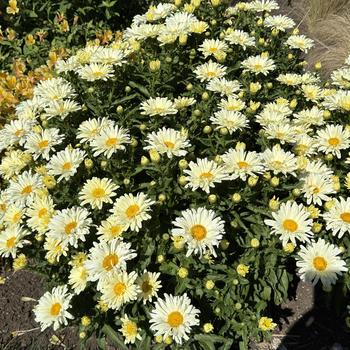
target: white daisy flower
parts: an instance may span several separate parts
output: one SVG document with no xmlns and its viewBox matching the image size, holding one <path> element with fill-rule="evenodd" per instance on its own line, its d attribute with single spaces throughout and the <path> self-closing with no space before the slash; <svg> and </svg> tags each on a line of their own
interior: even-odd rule
<svg viewBox="0 0 350 350">
<path fill-rule="evenodd" d="M 22 146 L 24 144 L 26 135 L 30 132 L 33 125 L 33 122 L 29 120 L 13 120 L 6 124 L 4 126 L 0 131 L 0 152 L 12 145 L 18 143 Z"/>
<path fill-rule="evenodd" d="M 231 44 L 236 45 L 240 45 L 245 51 L 247 47 L 248 47 L 256 45 L 255 44 L 255 38 L 250 36 L 249 34 L 241 30 L 232 30 L 223 38 Z"/>
<path fill-rule="evenodd" d="M 175 108 L 175 104 L 172 101 L 165 97 L 157 97 L 155 98 L 150 98 L 147 100 L 142 102 L 140 108 L 142 110 L 141 114 L 144 115 L 154 116 L 157 115 L 163 116 L 176 114 L 179 111 Z"/>
<path fill-rule="evenodd" d="M 127 315 L 123 315 L 125 316 L 120 318 L 120 319 L 122 323 L 121 327 L 119 330 L 125 338 L 124 343 L 127 344 L 134 344 L 136 340 L 142 340 L 142 338 L 140 334 L 139 335 L 139 330 L 140 330 L 135 322 L 129 319 Z"/>
<path fill-rule="evenodd" d="M 287 30 L 285 29 L 290 29 L 294 27 L 295 26 L 295 22 L 290 18 L 286 16 L 282 15 L 276 15 L 274 16 L 270 16 L 266 17 L 264 21 L 264 25 L 269 28 L 277 30 L 284 32 Z"/>
<path fill-rule="evenodd" d="M 75 207 L 59 210 L 51 219 L 49 223 L 48 228 L 47 237 L 61 241 L 64 244 L 69 244 L 77 248 L 79 240 L 85 241 L 85 235 L 89 234 L 90 224 L 91 226 L 92 221 L 89 217 L 89 212 L 85 208 Z"/>
<path fill-rule="evenodd" d="M 256 122 L 260 124 L 262 126 L 268 126 L 272 124 L 281 124 L 285 123 L 289 121 L 284 114 L 281 113 L 276 111 L 271 111 L 267 109 L 263 109 L 257 116 L 256 114 Z"/>
<path fill-rule="evenodd" d="M 220 64 L 210 61 L 208 62 L 200 65 L 193 71 L 196 76 L 201 82 L 208 81 L 215 78 L 221 78 L 225 76 L 227 67 L 224 66 Z"/>
<path fill-rule="evenodd" d="M 230 111 L 239 111 L 243 110 L 246 106 L 245 102 L 239 99 L 229 95 L 227 99 L 222 99 L 219 104 L 220 109 Z"/>
<path fill-rule="evenodd" d="M 301 84 L 301 77 L 299 74 L 291 73 L 287 73 L 285 74 L 281 74 L 275 79 L 281 83 L 289 86 L 295 86 Z"/>
<path fill-rule="evenodd" d="M 276 68 L 275 64 L 273 60 L 267 57 L 264 57 L 260 55 L 256 55 L 258 56 L 253 56 L 249 57 L 243 61 L 242 60 L 241 67 L 244 68 L 243 72 L 250 72 L 256 74 L 256 75 L 261 73 L 262 74 L 266 76 L 269 72 L 274 70 Z"/>
<path fill-rule="evenodd" d="M 87 180 L 82 189 L 79 193 L 79 199 L 82 205 L 89 204 L 92 209 L 97 209 L 101 210 L 104 203 L 112 203 L 112 199 L 110 199 L 116 195 L 115 191 L 120 187 L 113 183 L 111 179 L 107 178 L 101 178 L 94 177 L 91 179 Z"/>
<path fill-rule="evenodd" d="M 265 125 L 263 129 L 268 139 L 277 139 L 279 140 L 281 144 L 289 143 L 295 140 L 296 134 L 295 129 L 290 123 L 286 122 L 284 123 L 279 123 L 271 124 L 266 126 Z"/>
<path fill-rule="evenodd" d="M 18 119 L 21 120 L 26 120 L 33 121 L 38 118 L 40 112 L 44 105 L 44 101 L 40 98 L 36 97 L 31 98 L 33 99 L 29 99 L 21 102 L 17 104 L 15 108 L 16 112 L 15 113 Z"/>
<path fill-rule="evenodd" d="M 86 155 L 86 152 L 79 149 L 74 149 L 70 147 L 66 147 L 65 149 L 59 152 L 52 156 L 47 164 L 47 170 L 50 175 L 58 176 L 57 182 L 59 182 L 63 179 L 67 180 L 74 175 L 75 175 L 79 166 L 83 161 Z"/>
<path fill-rule="evenodd" d="M 323 114 L 323 110 L 320 109 L 316 106 L 314 106 L 310 109 L 306 109 L 302 110 L 297 113 L 293 114 L 294 118 L 294 122 L 298 125 L 306 125 L 304 126 L 314 125 L 319 126 L 324 124 L 325 123 Z"/>
<path fill-rule="evenodd" d="M 107 304 L 109 308 L 115 310 L 119 310 L 124 304 L 128 303 L 137 299 L 138 294 L 140 290 L 138 285 L 135 282 L 137 278 L 137 273 L 134 271 L 129 274 L 125 271 L 123 272 L 115 273 L 107 277 L 103 280 L 101 280 L 101 294 L 102 292 L 101 300 Z"/>
<path fill-rule="evenodd" d="M 100 226 L 97 227 L 97 235 L 99 235 L 99 240 L 102 241 L 110 241 L 114 239 L 121 239 L 122 237 L 122 233 L 126 230 L 124 225 L 120 223 L 120 220 L 113 215 L 112 215 L 107 218 L 107 219 L 102 221 L 100 225 Z"/>
<path fill-rule="evenodd" d="M 123 195 L 115 200 L 114 206 L 111 210 L 112 214 L 116 217 L 119 222 L 124 225 L 125 231 L 129 228 L 134 231 L 138 232 L 142 227 L 142 222 L 147 220 L 151 218 L 151 215 L 149 215 L 150 208 L 155 202 L 148 198 L 144 193 L 140 192 L 135 196 L 131 193 Z"/>
<path fill-rule="evenodd" d="M 314 139 L 306 134 L 301 134 L 303 135 L 298 135 L 295 140 L 294 149 L 297 155 L 309 156 L 318 153 L 316 152 L 317 148 L 316 143 L 315 139 Z"/>
<path fill-rule="evenodd" d="M 188 140 L 187 133 L 180 132 L 175 130 L 171 128 L 166 128 L 164 127 L 157 132 L 153 132 L 147 136 L 146 143 L 148 146 L 144 147 L 145 150 L 149 150 L 154 149 L 161 154 L 166 154 L 170 159 L 174 156 L 185 156 L 188 152 L 184 149 L 192 146 Z"/>
<path fill-rule="evenodd" d="M 109 159 L 115 153 L 119 150 L 125 150 L 125 144 L 131 143 L 129 133 L 127 130 L 116 125 L 117 126 L 110 126 L 103 128 L 97 136 L 91 141 L 91 146 L 94 152 L 94 156 L 97 156 L 101 154 L 105 155 Z"/>
<path fill-rule="evenodd" d="M 92 58 L 91 59 L 91 63 L 96 63 L 110 67 L 111 66 L 122 66 L 126 61 L 124 60 L 125 56 L 125 54 L 122 50 L 118 49 L 115 49 L 111 47 L 103 47 L 102 49 L 93 54 Z"/>
<path fill-rule="evenodd" d="M 280 236 L 283 246 L 287 244 L 290 240 L 296 246 L 296 240 L 303 242 L 308 241 L 313 234 L 311 230 L 312 224 L 312 219 L 309 218 L 309 214 L 302 204 L 298 204 L 293 201 L 287 201 L 286 203 L 282 203 L 278 211 L 272 213 L 273 220 L 270 219 L 264 220 L 265 224 L 271 227 L 272 233 Z"/>
<path fill-rule="evenodd" d="M 224 222 L 220 217 L 216 216 L 215 212 L 201 207 L 196 209 L 189 209 L 182 211 L 181 216 L 176 218 L 172 223 L 175 227 L 171 232 L 172 236 L 176 237 L 178 236 L 182 237 L 187 244 L 188 249 L 186 255 L 189 256 L 193 253 L 197 255 L 201 256 L 209 251 L 216 258 L 216 253 L 213 247 L 218 247 L 219 244 L 225 232 L 224 227 Z"/>
<path fill-rule="evenodd" d="M 215 58 L 218 53 L 223 53 L 227 51 L 228 47 L 226 43 L 220 40 L 216 39 L 205 39 L 203 43 L 200 45 L 198 50 L 202 53 L 205 58 L 209 57 L 210 56 L 215 56 Z"/>
<path fill-rule="evenodd" d="M 43 187 L 42 179 L 40 175 L 36 173 L 33 174 L 31 171 L 25 171 L 18 176 L 16 180 L 10 180 L 8 188 L 6 189 L 6 193 L 8 197 L 9 202 L 14 204 L 23 206 L 31 202 L 33 198 Z"/>
<path fill-rule="evenodd" d="M 254 0 L 250 5 L 252 10 L 258 12 L 270 12 L 274 10 L 278 10 L 279 8 L 279 7 L 278 3 L 274 0 Z"/>
<path fill-rule="evenodd" d="M 350 233 L 350 198 L 343 199 L 345 198 L 340 197 L 339 199 L 333 199 L 333 206 L 328 210 L 330 211 L 323 213 L 323 217 L 326 223 L 326 229 L 331 231 L 332 234 L 341 238 L 346 232 Z"/>
<path fill-rule="evenodd" d="M 196 103 L 196 100 L 194 98 L 190 97 L 179 97 L 174 99 L 174 104 L 176 109 L 180 110 L 188 107 L 191 106 Z"/>
<path fill-rule="evenodd" d="M 0 167 L 0 174 L 4 179 L 9 180 L 15 175 L 18 175 L 26 165 L 30 162 L 31 158 L 29 154 L 18 149 L 14 150 L 11 150 L 5 153 L 1 160 Z"/>
<path fill-rule="evenodd" d="M 30 235 L 29 231 L 18 225 L 9 227 L 2 231 L 0 235 L 0 256 L 6 258 L 10 256 L 15 259 L 18 249 L 23 248 L 23 245 L 30 243 L 29 241 L 22 239 L 26 236 Z"/>
<path fill-rule="evenodd" d="M 302 280 L 314 284 L 315 286 L 320 279 L 324 287 L 328 288 L 333 284 L 335 284 L 338 277 L 337 275 L 341 275 L 344 272 L 348 271 L 345 261 L 340 258 L 341 251 L 337 246 L 327 243 L 324 239 L 320 239 L 305 246 L 302 246 L 298 254 L 297 261 L 298 272 Z"/>
<path fill-rule="evenodd" d="M 275 145 L 272 149 L 266 149 L 262 154 L 263 163 L 267 170 L 273 171 L 274 175 L 281 173 L 286 176 L 287 174 L 291 174 L 295 176 L 295 171 L 297 168 L 297 160 L 293 153 L 288 151 L 284 151 L 279 145 Z"/>
<path fill-rule="evenodd" d="M 49 152 L 55 150 L 54 146 L 60 144 L 64 138 L 64 136 L 59 134 L 60 130 L 55 128 L 51 128 L 47 129 L 42 129 L 39 133 L 33 132 L 29 133 L 26 139 L 25 147 L 27 151 L 33 155 L 34 160 L 38 159 L 41 156 L 44 160 L 49 160 L 50 156 Z"/>
<path fill-rule="evenodd" d="M 93 118 L 95 119 L 89 119 L 85 121 L 80 124 L 78 129 L 77 136 L 76 136 L 82 143 L 86 142 L 90 142 L 94 140 L 97 135 L 105 128 L 109 127 L 113 127 L 115 125 L 114 122 L 106 118 L 97 118 L 99 119 Z"/>
<path fill-rule="evenodd" d="M 238 130 L 242 130 L 244 128 L 248 127 L 248 119 L 242 113 L 238 111 L 233 111 L 222 110 L 215 112 L 214 116 L 211 116 L 210 119 L 214 125 L 218 125 L 215 129 L 227 128 L 229 132 L 230 135 L 234 132 Z"/>
<path fill-rule="evenodd" d="M 25 212 L 28 217 L 27 224 L 29 228 L 36 231 L 40 234 L 47 232 L 49 222 L 54 213 L 54 202 L 50 195 L 45 196 L 35 196 Z"/>
<path fill-rule="evenodd" d="M 46 253 L 45 257 L 50 263 L 59 262 L 61 256 L 67 256 L 68 251 L 69 247 L 67 242 L 64 243 L 60 240 L 55 238 L 47 237 L 46 238 L 44 245 L 44 249 Z"/>
<path fill-rule="evenodd" d="M 321 206 L 323 201 L 328 201 L 332 198 L 328 195 L 335 193 L 331 179 L 323 174 L 317 174 L 311 173 L 302 179 L 302 184 L 301 190 L 303 193 L 305 198 L 308 205 L 312 204 L 316 204 Z"/>
<path fill-rule="evenodd" d="M 316 140 L 319 150 L 327 154 L 330 153 L 334 155 L 339 159 L 341 158 L 341 150 L 349 149 L 350 145 L 350 132 L 345 128 L 341 125 L 327 125 L 325 129 L 319 130 L 317 132 L 317 136 Z"/>
<path fill-rule="evenodd" d="M 89 64 L 84 66 L 78 69 L 77 72 L 80 77 L 81 78 L 88 81 L 92 82 L 97 80 L 101 80 L 106 81 L 110 78 L 113 77 L 114 70 L 112 65 L 95 63 L 91 63 Z"/>
<path fill-rule="evenodd" d="M 226 153 L 222 155 L 222 159 L 227 170 L 231 175 L 231 179 L 233 180 L 238 177 L 245 181 L 248 176 L 252 176 L 258 174 L 260 174 L 264 171 L 264 167 L 261 161 L 260 155 L 255 152 L 246 151 L 243 149 L 229 149 Z"/>
<path fill-rule="evenodd" d="M 75 92 L 71 84 L 67 81 L 60 77 L 53 78 L 46 80 L 42 80 L 36 85 L 34 89 L 34 93 L 35 97 L 39 98 L 45 103 L 49 103 L 55 101 L 62 100 L 66 98 L 72 98 L 75 96 Z"/>
<path fill-rule="evenodd" d="M 126 262 L 129 260 L 134 259 L 137 255 L 131 247 L 131 243 L 126 243 L 118 239 L 114 239 L 109 241 L 94 242 L 93 247 L 90 249 L 88 259 L 84 264 L 89 274 L 88 281 L 101 281 L 112 274 L 117 272 L 126 270 Z"/>
<path fill-rule="evenodd" d="M 350 112 L 350 91 L 342 90 L 341 89 L 336 92 L 330 95 L 325 96 L 323 104 L 325 107 L 331 110 L 341 110 L 346 112 Z"/>
<path fill-rule="evenodd" d="M 35 321 L 41 324 L 41 331 L 43 331 L 47 328 L 53 325 L 53 329 L 56 330 L 62 325 L 67 325 L 68 323 L 67 319 L 73 319 L 74 317 L 67 311 L 70 307 L 70 303 L 72 295 L 68 293 L 68 289 L 66 285 L 62 286 L 54 287 L 51 292 L 47 292 L 39 299 L 38 304 L 34 307 Z"/>
<path fill-rule="evenodd" d="M 167 294 L 164 294 L 164 299 L 158 299 L 155 304 L 154 308 L 151 312 L 151 317 L 150 321 L 151 325 L 150 329 L 155 333 L 155 336 L 162 336 L 164 340 L 170 335 L 176 343 L 181 345 L 183 341 L 189 339 L 188 335 L 191 331 L 191 327 L 200 325 L 198 317 L 200 311 L 191 305 L 191 301 L 186 294 L 179 296 L 175 296 Z"/>
<path fill-rule="evenodd" d="M 313 40 L 308 38 L 304 35 L 292 35 L 287 39 L 286 43 L 290 48 L 294 49 L 298 49 L 302 51 L 303 52 L 307 53 L 311 47 L 312 48 L 314 46 L 314 42 Z"/>
<path fill-rule="evenodd" d="M 85 266 L 73 266 L 71 270 L 68 278 L 68 282 L 76 295 L 79 295 L 86 287 L 88 279 L 88 272 Z"/>
<path fill-rule="evenodd" d="M 58 101 L 54 101 L 49 104 L 45 107 L 45 113 L 49 120 L 50 119 L 57 116 L 58 116 L 63 120 L 71 113 L 81 110 L 81 106 L 76 102 L 72 100 L 60 100 Z"/>
<path fill-rule="evenodd" d="M 304 96 L 307 101 L 317 102 L 322 96 L 322 92 L 321 88 L 317 85 L 313 84 L 303 84 L 301 88 L 302 91 Z"/>
<path fill-rule="evenodd" d="M 240 91 L 241 87 L 240 83 L 236 80 L 232 81 L 224 78 L 213 78 L 208 82 L 207 87 L 206 85 L 207 90 L 220 93 L 221 96 L 226 96 L 231 97 L 229 96 L 235 95 L 236 92 Z"/>
<path fill-rule="evenodd" d="M 186 175 L 186 180 L 190 182 L 185 186 L 186 188 L 190 187 L 194 191 L 198 188 L 200 188 L 207 193 L 209 193 L 211 188 L 215 187 L 215 183 L 220 183 L 224 180 L 228 180 L 229 176 L 225 167 L 219 165 L 215 162 L 206 158 L 202 159 L 197 159 L 195 164 L 192 160 L 189 164 L 189 169 L 183 170 Z"/>
<path fill-rule="evenodd" d="M 159 272 L 155 273 L 156 272 L 151 272 L 144 270 L 143 274 L 137 279 L 137 284 L 138 284 L 140 288 L 139 297 L 140 300 L 143 300 L 143 304 L 146 304 L 147 302 L 151 302 L 153 298 L 157 298 L 159 289 L 162 287 L 161 281 L 159 280 L 160 274 Z"/>
<path fill-rule="evenodd" d="M 4 207 L 3 212 L 2 223 L 8 228 L 13 227 L 11 226 L 16 226 L 22 223 L 25 216 L 26 211 L 26 207 L 22 206 L 23 205 L 8 204 L 9 201 L 7 200 L 6 199 L 4 203 L 8 203 L 6 204 L 2 204 Z"/>
<path fill-rule="evenodd" d="M 305 172 L 308 173 L 317 175 L 321 175 L 329 178 L 334 174 L 332 169 L 330 168 L 320 160 L 316 161 L 312 160 L 314 161 L 309 161 L 305 169 Z"/>
</svg>

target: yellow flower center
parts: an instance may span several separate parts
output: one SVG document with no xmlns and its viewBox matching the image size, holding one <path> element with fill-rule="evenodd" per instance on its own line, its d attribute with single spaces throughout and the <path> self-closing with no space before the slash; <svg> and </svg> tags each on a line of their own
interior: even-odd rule
<svg viewBox="0 0 350 350">
<path fill-rule="evenodd" d="M 71 233 L 77 226 L 77 222 L 75 221 L 71 221 L 73 222 L 68 223 L 64 228 L 65 233 L 67 234 L 71 234 Z"/>
<path fill-rule="evenodd" d="M 214 176 L 213 175 L 211 172 L 205 172 L 201 173 L 199 177 L 203 180 L 208 180 L 208 181 L 212 180 Z"/>
<path fill-rule="evenodd" d="M 125 328 L 126 332 L 129 336 L 132 336 L 136 334 L 137 332 L 137 327 L 135 323 L 130 321 L 129 321 L 126 326 Z"/>
<path fill-rule="evenodd" d="M 12 237 L 8 239 L 7 239 L 6 243 L 6 247 L 9 248 L 9 249 L 14 247 L 15 245 L 16 237 Z"/>
<path fill-rule="evenodd" d="M 43 218 L 48 212 L 49 211 L 45 208 L 41 208 L 38 212 L 38 216 L 39 218 Z"/>
<path fill-rule="evenodd" d="M 140 210 L 140 207 L 136 204 L 132 204 L 134 205 L 130 205 L 127 209 L 125 213 L 128 218 L 130 219 L 136 216 Z"/>
<path fill-rule="evenodd" d="M 102 188 L 95 188 L 92 192 L 92 196 L 95 198 L 101 198 L 105 196 L 106 194 L 104 189 Z"/>
<path fill-rule="evenodd" d="M 210 47 L 209 50 L 209 52 L 214 53 L 215 53 L 219 50 L 218 49 L 217 47 Z"/>
<path fill-rule="evenodd" d="M 350 224 L 350 212 L 345 212 L 341 214 L 340 217 L 343 221 Z"/>
<path fill-rule="evenodd" d="M 257 63 L 253 65 L 253 68 L 257 71 L 261 70 L 263 66 L 261 65 L 263 64 Z"/>
<path fill-rule="evenodd" d="M 172 311 L 168 316 L 168 318 L 167 322 L 170 326 L 174 328 L 178 327 L 183 324 L 183 316 L 180 312 L 176 311 Z"/>
<path fill-rule="evenodd" d="M 49 143 L 49 141 L 47 140 L 43 140 L 38 143 L 38 147 L 39 149 L 43 149 L 47 147 L 48 147 Z"/>
<path fill-rule="evenodd" d="M 103 264 L 102 262 L 103 267 L 106 271 L 110 271 L 115 265 L 117 265 L 119 261 L 119 257 L 115 254 L 108 254 L 103 260 Z"/>
<path fill-rule="evenodd" d="M 93 71 L 93 75 L 95 78 L 99 78 L 103 76 L 104 74 L 104 72 L 100 71 L 95 71 L 94 73 Z"/>
<path fill-rule="evenodd" d="M 118 236 L 119 236 L 122 230 L 122 227 L 119 225 L 115 225 L 117 226 L 111 226 L 110 229 L 110 233 L 113 237 Z"/>
<path fill-rule="evenodd" d="M 271 164 L 272 167 L 278 170 L 282 168 L 283 167 L 283 163 L 281 161 L 275 160 L 276 161 L 272 161 Z"/>
<path fill-rule="evenodd" d="M 333 137 L 335 138 L 329 138 L 328 140 L 328 144 L 333 147 L 334 147 L 338 146 L 340 142 L 339 138 Z"/>
<path fill-rule="evenodd" d="M 212 71 L 208 71 L 210 72 L 207 72 L 207 77 L 213 78 L 217 76 L 217 73 Z"/>
<path fill-rule="evenodd" d="M 72 168 L 72 164 L 71 162 L 67 162 L 63 164 L 62 169 L 64 171 L 70 171 Z"/>
<path fill-rule="evenodd" d="M 165 146 L 170 149 L 173 149 L 175 145 L 173 142 L 169 141 L 164 141 Z"/>
<path fill-rule="evenodd" d="M 122 296 L 125 293 L 126 289 L 126 285 L 122 282 L 117 282 L 114 286 L 113 291 L 114 289 L 114 293 L 118 296 Z"/>
<path fill-rule="evenodd" d="M 21 194 L 25 195 L 29 195 L 32 191 L 32 187 L 33 186 L 29 185 L 25 187 L 24 187 L 21 192 Z"/>
<path fill-rule="evenodd" d="M 144 281 L 142 284 L 141 288 L 144 293 L 148 293 L 152 291 L 153 289 L 152 285 L 148 282 L 150 281 Z"/>
<path fill-rule="evenodd" d="M 191 229 L 191 233 L 192 237 L 199 241 L 202 240 L 206 237 L 207 233 L 207 232 L 206 228 L 202 225 L 194 225 Z"/>
<path fill-rule="evenodd" d="M 15 223 L 16 223 L 21 219 L 22 215 L 22 213 L 20 212 L 18 212 L 14 214 L 12 218 L 12 222 Z"/>
<path fill-rule="evenodd" d="M 290 219 L 285 219 L 287 220 L 284 220 L 283 224 L 283 228 L 288 231 L 292 233 L 296 231 L 298 229 L 298 225 L 295 221 Z"/>
<path fill-rule="evenodd" d="M 23 129 L 20 129 L 16 131 L 15 134 L 17 137 L 21 137 L 23 134 Z"/>
<path fill-rule="evenodd" d="M 114 147 L 116 144 L 117 146 L 118 140 L 116 137 L 110 137 L 112 138 L 108 138 L 105 143 L 107 147 Z"/>
<path fill-rule="evenodd" d="M 320 188 L 316 186 L 315 185 L 312 191 L 313 194 L 317 194 L 320 193 Z"/>
<path fill-rule="evenodd" d="M 248 167 L 249 164 L 247 162 L 243 161 L 239 161 L 238 163 L 237 161 L 237 165 L 238 165 L 240 169 L 244 169 Z"/>
<path fill-rule="evenodd" d="M 313 264 L 316 270 L 320 271 L 324 271 L 327 267 L 327 261 L 322 257 L 318 256 L 313 259 Z"/>
<path fill-rule="evenodd" d="M 52 305 L 50 310 L 50 314 L 53 316 L 58 316 L 61 310 L 61 305 L 60 303 L 56 303 Z"/>
</svg>

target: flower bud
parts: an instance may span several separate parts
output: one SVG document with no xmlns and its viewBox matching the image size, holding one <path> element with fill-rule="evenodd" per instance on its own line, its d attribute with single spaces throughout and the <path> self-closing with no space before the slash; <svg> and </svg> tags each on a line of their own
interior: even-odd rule
<svg viewBox="0 0 350 350">
<path fill-rule="evenodd" d="M 210 134 L 212 131 L 212 127 L 208 125 L 207 125 L 203 128 L 203 132 L 206 134 Z"/>
<path fill-rule="evenodd" d="M 211 204 L 213 204 L 217 202 L 217 196 L 214 194 L 212 194 L 208 196 L 208 202 Z"/>
<path fill-rule="evenodd" d="M 231 200 L 235 203 L 239 203 L 241 200 L 241 195 L 238 193 L 234 193 L 231 198 Z"/>
<path fill-rule="evenodd" d="M 149 62 L 149 67 L 151 72 L 156 72 L 160 70 L 161 63 L 160 60 L 156 59 L 158 60 L 153 60 Z"/>
<path fill-rule="evenodd" d="M 146 156 L 142 156 L 141 159 L 140 164 L 143 166 L 145 166 L 149 164 L 149 160 Z"/>
<path fill-rule="evenodd" d="M 258 177 L 256 176 L 250 176 L 248 179 L 248 185 L 249 187 L 253 187 L 257 185 L 258 179 Z"/>
<path fill-rule="evenodd" d="M 275 176 L 271 178 L 270 183 L 272 187 L 278 187 L 280 182 L 279 178 Z"/>
<path fill-rule="evenodd" d="M 258 239 L 254 238 L 252 240 L 251 238 L 250 244 L 252 248 L 258 248 L 260 245 L 260 241 Z"/>
<path fill-rule="evenodd" d="M 149 154 L 150 158 L 153 163 L 159 163 L 161 158 L 159 152 L 157 150 L 153 149 L 151 149 L 150 151 L 149 149 Z"/>
<path fill-rule="evenodd" d="M 204 92 L 202 95 L 202 100 L 207 101 L 209 98 L 209 96 L 208 92 Z"/>
<path fill-rule="evenodd" d="M 178 270 L 177 274 L 180 278 L 184 278 L 183 279 L 187 277 L 189 272 L 188 273 L 188 269 L 184 267 L 182 267 Z"/>
<path fill-rule="evenodd" d="M 208 280 L 207 282 L 206 280 L 205 287 L 207 290 L 212 290 L 215 286 L 215 282 L 212 280 Z"/>
</svg>

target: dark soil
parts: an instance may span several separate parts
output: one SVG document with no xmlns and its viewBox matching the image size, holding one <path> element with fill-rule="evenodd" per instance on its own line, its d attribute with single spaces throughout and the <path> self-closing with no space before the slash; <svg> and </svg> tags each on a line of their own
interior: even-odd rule
<svg viewBox="0 0 350 350">
<path fill-rule="evenodd" d="M 64 349 L 68 350 L 79 349 L 75 346 L 78 342 L 76 329 L 68 328 L 63 332 L 53 332 L 50 328 L 41 333 L 38 325 L 35 321 L 32 309 L 35 303 L 34 301 L 22 301 L 21 297 L 29 297 L 35 299 L 39 299 L 44 292 L 43 281 L 38 275 L 27 271 L 17 271 L 19 272 L 7 274 L 7 279 L 5 284 L 0 286 L 0 350 L 35 350 Z M 63 345 L 56 346 L 50 343 L 50 339 L 53 334 L 57 334 Z M 15 336 L 14 332 L 26 332 L 22 335 Z"/>
</svg>

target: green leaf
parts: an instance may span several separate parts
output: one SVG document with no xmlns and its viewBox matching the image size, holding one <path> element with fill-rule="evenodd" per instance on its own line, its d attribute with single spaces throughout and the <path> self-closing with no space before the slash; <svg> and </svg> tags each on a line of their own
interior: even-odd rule
<svg viewBox="0 0 350 350">
<path fill-rule="evenodd" d="M 112 343 L 118 347 L 118 350 L 128 350 L 128 349 L 125 345 L 123 340 L 120 338 L 118 333 L 114 331 L 114 329 L 108 325 L 106 324 L 105 324 L 102 329 L 102 331 L 109 339 Z"/>
</svg>

